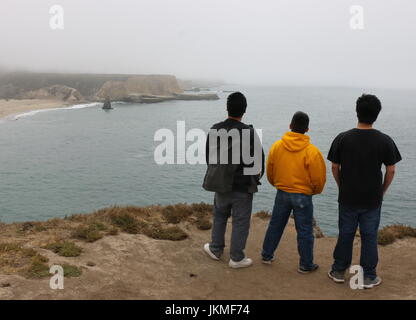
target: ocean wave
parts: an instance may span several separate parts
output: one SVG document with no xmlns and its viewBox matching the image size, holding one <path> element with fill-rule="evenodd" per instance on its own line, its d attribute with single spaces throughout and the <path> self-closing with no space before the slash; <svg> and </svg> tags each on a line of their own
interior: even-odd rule
<svg viewBox="0 0 416 320">
<path fill-rule="evenodd" d="M 53 111 L 64 110 L 68 110 L 81 109 L 99 106 L 101 104 L 97 102 L 93 102 L 95 103 L 80 104 L 69 106 L 68 107 L 54 108 L 42 109 L 29 111 L 24 113 L 13 115 L 6 118 L 6 119 L 11 120 L 17 120 L 21 118 L 28 117 L 35 115 L 39 113 Z"/>
</svg>

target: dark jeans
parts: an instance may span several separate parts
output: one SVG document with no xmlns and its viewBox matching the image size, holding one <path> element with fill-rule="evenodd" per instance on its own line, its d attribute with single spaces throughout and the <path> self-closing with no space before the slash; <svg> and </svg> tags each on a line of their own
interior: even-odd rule
<svg viewBox="0 0 416 320">
<path fill-rule="evenodd" d="M 377 276 L 376 269 L 378 261 L 377 237 L 380 220 L 381 207 L 373 209 L 362 209 L 346 206 L 339 204 L 339 237 L 333 254 L 334 262 L 332 269 L 336 271 L 343 272 L 350 267 L 352 260 L 353 244 L 357 228 L 359 226 L 361 238 L 361 253 L 360 264 L 364 271 L 364 277 L 373 279 Z"/>
<path fill-rule="evenodd" d="M 313 248 L 314 244 L 313 227 L 313 209 L 312 196 L 299 193 L 289 193 L 279 190 L 278 189 L 276 197 L 271 219 L 264 239 L 262 255 L 264 260 L 271 260 L 280 241 L 291 213 L 293 211 L 297 233 L 298 250 L 300 257 L 300 266 L 301 266 L 307 269 L 312 267 L 313 261 Z"/>
<path fill-rule="evenodd" d="M 212 241 L 210 244 L 210 249 L 218 258 L 222 255 L 225 245 L 225 235 L 228 218 L 232 216 L 232 230 L 231 239 L 230 256 L 233 261 L 238 262 L 244 259 L 245 255 L 244 251 L 249 231 L 252 209 L 253 193 L 238 192 L 220 193 L 216 192 L 214 199 L 214 217 L 212 231 Z"/>
</svg>

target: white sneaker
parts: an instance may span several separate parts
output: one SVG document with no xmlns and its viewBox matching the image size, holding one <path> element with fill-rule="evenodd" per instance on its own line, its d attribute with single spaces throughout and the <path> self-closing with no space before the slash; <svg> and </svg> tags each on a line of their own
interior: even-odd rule
<svg viewBox="0 0 416 320">
<path fill-rule="evenodd" d="M 210 250 L 209 243 L 206 243 L 203 248 L 206 253 L 214 260 L 218 260 L 216 261 L 221 260 Z"/>
<path fill-rule="evenodd" d="M 238 268 L 243 268 L 251 266 L 253 263 L 252 259 L 248 258 L 244 258 L 244 259 L 238 262 L 236 262 L 231 259 L 230 259 L 229 263 L 229 267 L 237 269 Z"/>
<path fill-rule="evenodd" d="M 273 258 L 269 260 L 264 260 L 262 257 L 262 263 L 267 265 L 271 265 L 274 260 L 275 262 L 275 257 L 273 257 Z"/>
</svg>

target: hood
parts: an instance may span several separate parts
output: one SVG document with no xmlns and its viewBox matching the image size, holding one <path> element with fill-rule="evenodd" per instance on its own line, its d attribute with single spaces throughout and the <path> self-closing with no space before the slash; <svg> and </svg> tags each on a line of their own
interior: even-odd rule
<svg viewBox="0 0 416 320">
<path fill-rule="evenodd" d="M 310 137 L 306 135 L 298 133 L 292 132 L 288 132 L 282 137 L 282 141 L 284 146 L 288 151 L 293 152 L 297 152 L 302 150 L 307 147 L 310 143 Z"/>
</svg>

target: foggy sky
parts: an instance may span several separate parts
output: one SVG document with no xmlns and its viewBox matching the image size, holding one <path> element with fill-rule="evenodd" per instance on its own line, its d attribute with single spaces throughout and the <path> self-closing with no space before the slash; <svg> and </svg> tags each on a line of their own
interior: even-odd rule
<svg viewBox="0 0 416 320">
<path fill-rule="evenodd" d="M 88 0 L 0 0 L 0 66 L 10 69 L 18 68 L 39 71 L 160 74 L 173 74 L 182 79 L 218 79 L 231 83 L 269 85 L 320 85 L 416 88 L 416 2 L 412 0 L 286 0 Z M 64 7 L 65 30 L 51 30 L 49 26 L 49 9 L 54 3 Z M 349 24 L 351 16 L 350 5 L 363 5 L 365 30 L 351 30 Z"/>
</svg>

